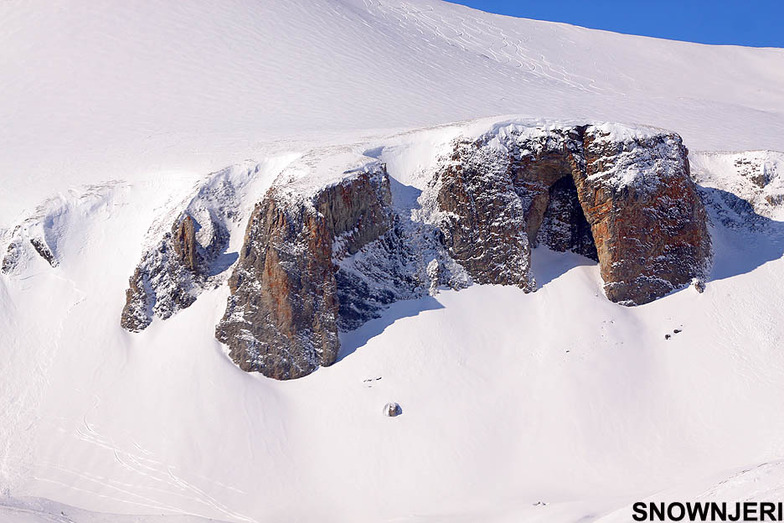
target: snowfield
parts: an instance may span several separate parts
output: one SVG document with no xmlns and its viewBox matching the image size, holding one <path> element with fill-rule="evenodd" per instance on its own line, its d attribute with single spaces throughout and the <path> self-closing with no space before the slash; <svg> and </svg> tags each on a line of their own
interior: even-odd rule
<svg viewBox="0 0 784 523">
<path fill-rule="evenodd" d="M 633 502 L 648 500 L 784 501 L 784 324 L 784 185 L 784 50 L 698 45 L 614 34 L 564 25 L 491 15 L 435 0 L 235 0 L 224 2 L 0 2 L 0 256 L 5 257 L 0 275 L 0 520 L 14 522 L 162 522 L 393 521 L 398 522 L 629 521 Z M 481 285 L 393 304 L 382 317 L 344 334 L 338 363 L 299 380 L 280 382 L 238 370 L 213 335 L 225 310 L 230 256 L 192 306 L 133 335 L 118 325 L 130 274 L 182 209 L 220 215 L 231 236 L 228 253 L 238 252 L 249 213 L 279 174 L 303 185 L 341 177 L 347 163 L 386 162 L 396 207 L 411 213 L 450 140 L 512 125 L 547 125 L 558 120 L 612 122 L 667 128 L 682 134 L 711 222 L 715 262 L 704 294 L 688 288 L 646 305 L 627 309 L 605 299 L 597 264 L 576 254 L 534 250 L 532 265 L 538 291 Z M 399 402 L 403 414 L 389 419 L 381 412 L 388 402 Z"/>
</svg>

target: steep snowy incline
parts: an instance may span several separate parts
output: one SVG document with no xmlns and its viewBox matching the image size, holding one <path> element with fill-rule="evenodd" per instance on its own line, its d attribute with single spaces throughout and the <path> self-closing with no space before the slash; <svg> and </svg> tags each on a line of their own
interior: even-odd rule
<svg viewBox="0 0 784 523">
<path fill-rule="evenodd" d="M 690 496 L 741 470 L 782 460 L 784 419 L 780 404 L 784 358 L 778 349 L 784 337 L 778 316 L 784 294 L 782 223 L 769 220 L 757 230 L 723 189 L 727 174 L 705 172 L 718 188 L 707 190 L 717 265 L 702 295 L 689 288 L 636 308 L 623 308 L 604 299 L 597 265 L 580 255 L 535 249 L 531 265 L 540 289 L 527 295 L 515 287 L 481 286 L 395 303 L 379 317 L 342 336 L 338 363 L 295 381 L 279 382 L 238 370 L 212 335 L 226 307 L 228 288 L 206 288 L 193 305 L 137 334 L 122 331 L 118 321 L 129 276 L 147 244 L 150 224 L 168 223 L 179 207 L 201 201 L 190 177 L 123 184 L 78 192 L 43 208 L 43 216 L 58 216 L 57 268 L 35 254 L 19 275 L 0 275 L 0 325 L 10 358 L 0 359 L 0 416 L 0 479 L 8 500 L 0 500 L 0 513 L 42 521 L 60 503 L 102 513 L 149 514 L 235 522 L 261 521 L 571 521 L 608 514 L 666 488 Z M 407 133 L 347 146 L 345 150 L 387 163 L 395 205 L 413 210 L 446 142 L 487 125 L 488 121 Z M 280 155 L 280 145 L 247 165 L 260 165 L 257 179 L 243 188 L 241 212 L 247 215 L 251 204 L 295 155 Z M 388 401 L 400 402 L 404 414 L 391 420 L 381 414 Z M 237 249 L 242 227 L 233 225 L 230 251 Z M 77 512 L 77 521 L 101 520 L 101 516 Z M 221 173 L 198 182 L 211 188 Z M 22 499 L 28 496 L 50 499 L 56 504 Z M 307 162 L 314 151 L 298 150 Z"/>
<path fill-rule="evenodd" d="M 0 161 L 0 225 L 55 192 L 76 183 L 95 183 L 110 178 L 134 178 L 144 173 L 177 170 L 208 172 L 256 154 L 259 142 L 287 138 L 306 139 L 329 132 L 418 127 L 499 114 L 582 118 L 650 124 L 677 130 L 693 148 L 735 150 L 761 148 L 784 150 L 784 50 L 705 46 L 612 34 L 565 25 L 495 16 L 437 0 L 277 0 L 92 2 L 88 0 L 33 2 L 13 0 L 0 3 L 0 141 L 3 151 Z"/>
</svg>

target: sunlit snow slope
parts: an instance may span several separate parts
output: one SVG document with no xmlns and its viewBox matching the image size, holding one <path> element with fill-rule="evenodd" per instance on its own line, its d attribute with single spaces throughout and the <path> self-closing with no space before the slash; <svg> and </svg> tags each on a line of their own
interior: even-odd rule
<svg viewBox="0 0 784 523">
<path fill-rule="evenodd" d="M 434 0 L 273 0 L 209 2 L 34 2 L 0 1 L 0 255 L 15 238 L 45 237 L 59 264 L 54 268 L 37 255 L 0 277 L 0 521 L 36 521 L 136 521 L 127 515 L 145 515 L 144 521 L 522 521 L 627 520 L 634 500 L 691 498 L 780 500 L 784 453 L 783 261 L 784 237 L 779 181 L 784 147 L 784 50 L 695 45 L 619 35 L 563 25 L 495 16 Z M 711 217 L 716 263 L 704 294 L 686 289 L 644 306 L 626 309 L 603 298 L 598 268 L 587 258 L 537 249 L 533 259 L 538 292 L 485 285 L 393 305 L 383 317 L 343 335 L 342 357 L 335 365 L 292 382 L 276 382 L 235 368 L 213 336 L 229 295 L 225 284 L 204 292 L 193 306 L 134 335 L 118 326 L 129 277 L 142 254 L 176 213 L 222 176 L 235 180 L 237 213 L 244 218 L 285 167 L 323 147 L 342 147 L 386 162 L 399 208 L 412 207 L 440 155 L 456 135 L 488 126 L 506 115 L 636 123 L 667 128 L 682 134 Z M 404 415 L 390 420 L 380 413 L 388 400 L 400 403 Z M 234 223 L 230 251 L 240 248 L 245 222 Z M 480 123 L 448 124 L 488 116 Z"/>
<path fill-rule="evenodd" d="M 784 50 L 697 45 L 606 33 L 566 25 L 502 17 L 435 0 L 246 0 L 174 2 L 159 0 L 120 2 L 6 0 L 0 4 L 0 172 L 3 176 L 0 224 L 39 201 L 42 193 L 64 190 L 74 183 L 141 176 L 152 171 L 210 171 L 255 154 L 260 142 L 285 138 L 323 140 L 324 132 L 417 127 L 498 114 L 595 119 L 654 125 L 679 131 L 692 149 L 784 149 Z"/>
</svg>

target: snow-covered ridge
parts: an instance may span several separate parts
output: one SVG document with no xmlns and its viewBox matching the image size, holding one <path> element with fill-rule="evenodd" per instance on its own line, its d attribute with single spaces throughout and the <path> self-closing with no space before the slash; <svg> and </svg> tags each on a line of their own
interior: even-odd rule
<svg viewBox="0 0 784 523">
<path fill-rule="evenodd" d="M 351 177 L 363 173 L 377 172 L 383 169 L 382 162 L 367 156 L 361 152 L 364 144 L 351 144 L 325 147 L 317 147 L 309 150 L 285 167 L 272 184 L 279 196 L 290 198 L 294 201 L 304 198 L 311 198 L 325 188 L 339 184 Z"/>
<path fill-rule="evenodd" d="M 41 187 L 64 192 L 71 186 L 105 182 L 107 168 L 114 178 L 136 181 L 151 171 L 184 169 L 207 173 L 256 154 L 259 141 L 325 138 L 334 131 L 367 136 L 367 129 L 410 129 L 502 114 L 544 115 L 555 118 L 638 122 L 677 130 L 694 149 L 784 149 L 780 121 L 784 105 L 784 51 L 707 46 L 614 34 L 559 24 L 497 16 L 437 0 L 300 0 L 218 4 L 205 0 L 195 0 L 186 6 L 165 3 L 96 5 L 82 0 L 68 0 L 60 10 L 36 3 L 2 2 L 0 12 L 6 30 L 0 34 L 0 63 L 6 73 L 0 83 L 6 125 L 0 131 L 4 152 L 0 161 L 0 174 L 8 191 L 0 205 L 0 224 L 6 225 L 45 197 Z"/>
</svg>

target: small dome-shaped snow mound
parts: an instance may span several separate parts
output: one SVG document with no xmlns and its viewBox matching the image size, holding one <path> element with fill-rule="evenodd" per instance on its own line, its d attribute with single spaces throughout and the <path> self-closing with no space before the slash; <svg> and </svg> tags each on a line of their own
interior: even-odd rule
<svg viewBox="0 0 784 523">
<path fill-rule="evenodd" d="M 386 404 L 383 410 L 384 415 L 388 417 L 394 417 L 398 416 L 402 414 L 402 410 L 399 404 L 394 402 L 391 402 Z"/>
</svg>

